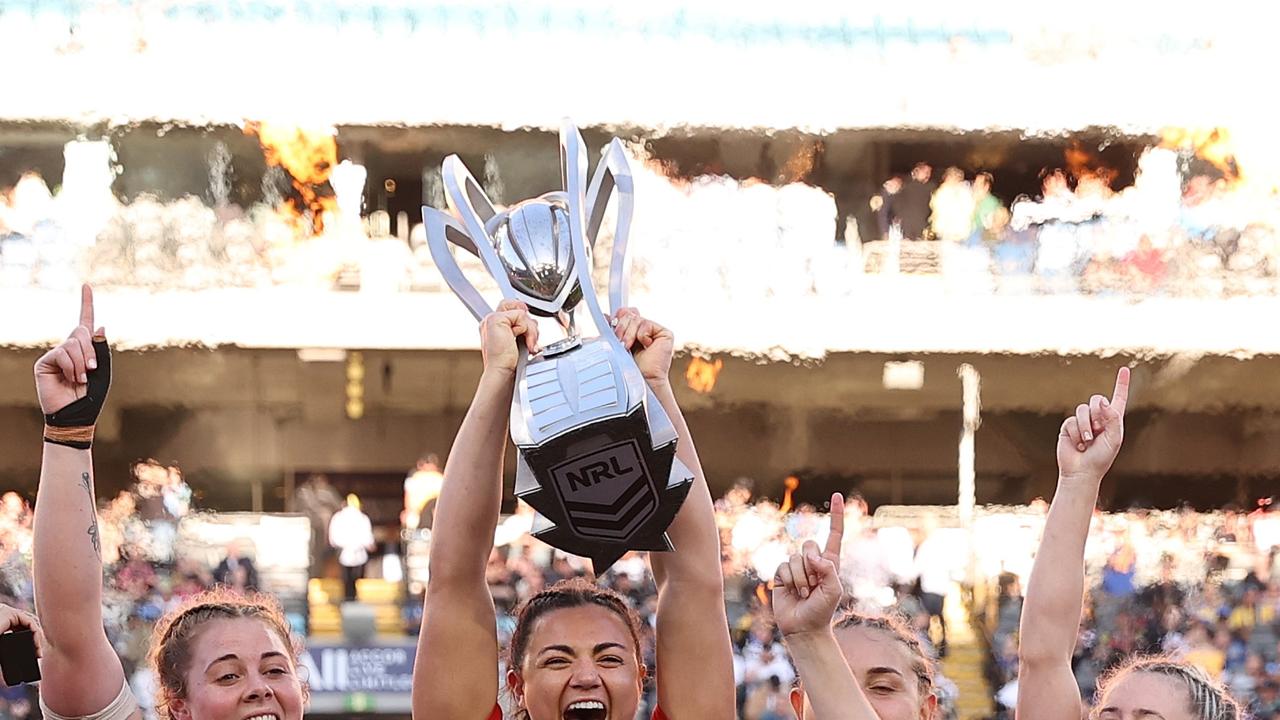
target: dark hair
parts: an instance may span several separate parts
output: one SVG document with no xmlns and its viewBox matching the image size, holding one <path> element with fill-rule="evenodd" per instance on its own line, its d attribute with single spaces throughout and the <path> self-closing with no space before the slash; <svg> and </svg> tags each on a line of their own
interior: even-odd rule
<svg viewBox="0 0 1280 720">
<path fill-rule="evenodd" d="M 253 618 L 261 621 L 274 631 L 290 648 L 292 662 L 296 668 L 301 656 L 302 643 L 292 632 L 279 603 L 273 596 L 257 593 L 242 593 L 220 586 L 192 596 L 160 620 L 153 631 L 149 661 L 159 681 L 156 707 L 162 717 L 171 717 L 170 706 L 173 700 L 187 698 L 186 676 L 191 664 L 191 647 L 201 627 L 208 621 L 220 619 Z M 302 682 L 304 697 L 308 691 L 306 683 Z"/>
<path fill-rule="evenodd" d="M 836 630 L 856 628 L 867 628 L 879 630 L 886 633 L 907 647 L 912 657 L 912 670 L 917 678 L 922 697 L 927 696 L 934 691 L 934 681 L 935 669 L 933 660 L 925 652 L 918 638 L 901 617 L 894 615 L 866 615 L 853 611 L 849 611 L 835 621 L 832 627 Z"/>
<path fill-rule="evenodd" d="M 1158 674 L 1173 679 L 1183 685 L 1187 691 L 1187 700 L 1193 713 L 1198 720 L 1240 720 L 1245 716 L 1239 704 L 1220 683 L 1214 680 L 1198 666 L 1163 655 L 1147 656 L 1135 655 L 1110 670 L 1099 679 L 1095 695 L 1095 706 L 1111 686 L 1127 675 L 1141 672 Z"/>
<path fill-rule="evenodd" d="M 519 605 L 516 612 L 516 625 L 512 635 L 509 654 L 508 667 L 514 670 L 520 667 L 526 654 L 533 627 L 538 619 L 556 610 L 595 605 L 606 609 L 618 615 L 626 626 L 635 646 L 637 665 L 642 665 L 639 616 L 618 593 L 598 586 L 580 576 L 560 581 L 529 598 Z"/>
</svg>

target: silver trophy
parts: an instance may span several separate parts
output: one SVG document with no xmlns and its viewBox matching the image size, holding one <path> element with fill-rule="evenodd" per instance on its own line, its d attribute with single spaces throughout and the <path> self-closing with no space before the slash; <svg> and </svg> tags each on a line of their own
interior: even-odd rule
<svg viewBox="0 0 1280 720">
<path fill-rule="evenodd" d="M 677 432 L 628 352 L 616 337 L 600 304 L 591 276 L 592 254 L 611 197 L 618 197 L 608 293 L 611 314 L 626 306 L 628 277 L 627 241 L 634 204 L 632 176 L 621 144 L 616 138 L 606 147 L 588 187 L 586 148 L 576 127 L 566 122 L 559 133 L 563 191 L 550 192 L 498 212 L 456 154 L 442 163 L 447 203 L 461 221 L 430 207 L 422 208 L 429 249 L 445 281 L 478 320 L 492 310 L 458 267 L 450 243 L 478 256 L 505 298 L 523 300 L 535 315 L 557 319 L 566 336 L 532 356 L 521 342 L 510 425 L 517 453 L 515 494 L 535 508 L 532 534 L 556 548 L 591 559 L 598 574 L 629 550 L 671 551 L 666 531 L 692 485 L 692 474 L 675 456 Z M 593 326 L 593 335 L 582 335 L 584 319 Z"/>
</svg>

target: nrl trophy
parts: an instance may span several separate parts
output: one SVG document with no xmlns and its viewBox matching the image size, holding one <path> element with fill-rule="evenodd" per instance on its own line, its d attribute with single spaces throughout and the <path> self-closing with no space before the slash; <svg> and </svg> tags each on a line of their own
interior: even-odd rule
<svg viewBox="0 0 1280 720">
<path fill-rule="evenodd" d="M 692 475 L 675 456 L 677 433 L 631 356 L 612 331 L 592 281 L 592 253 L 611 197 L 617 196 L 617 215 L 610 266 L 608 295 L 611 315 L 626 306 L 628 285 L 627 241 L 634 204 L 632 176 L 621 144 L 616 138 L 606 147 L 588 186 L 586 149 L 577 128 L 566 122 L 560 132 L 562 189 L 497 210 L 456 154 L 443 162 L 443 178 L 448 204 L 461 221 L 430 207 L 422 208 L 430 252 L 446 282 L 478 320 L 491 312 L 488 303 L 462 273 L 449 247 L 450 243 L 478 256 L 505 298 L 523 301 L 534 315 L 556 319 L 566 336 L 532 356 L 521 341 L 510 424 L 517 455 L 515 494 L 535 509 L 532 534 L 556 548 L 592 559 L 594 572 L 601 573 L 629 550 L 671 551 L 666 531 L 692 485 Z M 594 333 L 582 334 L 587 323 Z"/>
</svg>

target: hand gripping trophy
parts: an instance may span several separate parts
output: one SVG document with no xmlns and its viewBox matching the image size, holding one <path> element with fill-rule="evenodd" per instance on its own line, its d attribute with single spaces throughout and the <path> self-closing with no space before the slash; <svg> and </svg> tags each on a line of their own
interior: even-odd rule
<svg viewBox="0 0 1280 720">
<path fill-rule="evenodd" d="M 487 302 L 462 273 L 449 246 L 450 242 L 479 257 L 505 297 L 525 302 L 533 314 L 556 319 L 567 336 L 532 356 L 521 342 L 510 425 L 517 453 L 515 494 L 534 508 L 533 535 L 556 548 L 590 558 L 598 575 L 629 550 L 671 551 L 666 531 L 692 485 L 692 474 L 675 456 L 677 433 L 631 356 L 611 330 L 591 277 L 592 253 L 611 196 L 617 195 L 617 216 L 609 278 L 610 312 L 616 314 L 627 303 L 627 241 L 634 204 L 632 178 L 621 143 L 615 139 L 606 147 L 588 188 L 586 150 L 579 131 L 567 121 L 559 132 L 563 190 L 521 202 L 499 213 L 459 158 L 451 154 L 442 165 L 447 201 L 461 221 L 430 207 L 422 208 L 429 249 L 445 281 L 478 320 L 491 312 Z M 595 335 L 582 335 L 578 310 L 584 305 Z"/>
</svg>

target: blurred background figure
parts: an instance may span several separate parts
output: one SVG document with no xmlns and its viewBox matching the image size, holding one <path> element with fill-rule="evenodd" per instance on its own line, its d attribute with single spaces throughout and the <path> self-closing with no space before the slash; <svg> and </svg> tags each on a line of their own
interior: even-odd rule
<svg viewBox="0 0 1280 720">
<path fill-rule="evenodd" d="M 410 530 L 431 528 L 436 500 L 439 496 L 443 481 L 443 475 L 439 466 L 439 459 L 436 454 L 430 453 L 419 460 L 404 482 L 404 509 L 401 516 L 402 527 Z"/>
<path fill-rule="evenodd" d="M 311 564 L 310 576 L 317 577 L 323 575 L 326 561 L 331 555 L 331 547 L 328 537 L 330 523 L 333 517 L 344 505 L 342 498 L 324 473 L 310 476 L 295 489 L 294 508 L 308 517 L 311 525 L 311 546 L 310 550 Z"/>
<path fill-rule="evenodd" d="M 220 562 L 213 572 L 214 579 L 218 584 L 225 585 L 241 592 L 256 592 L 259 588 L 259 580 L 258 571 L 252 559 L 253 551 L 252 542 L 243 537 L 232 542 L 228 545 L 226 557 Z"/>
<path fill-rule="evenodd" d="M 354 494 L 348 494 L 343 508 L 333 515 L 329 523 L 328 536 L 330 546 L 338 551 L 338 561 L 341 568 L 345 597 L 345 601 L 354 601 L 357 596 L 357 580 L 363 577 L 366 564 L 369 558 L 369 552 L 375 549 L 376 545 L 371 522 L 368 516 L 361 511 L 360 499 Z"/>
<path fill-rule="evenodd" d="M 909 180 L 903 184 L 902 188 L 895 197 L 891 208 L 893 216 L 900 224 L 904 240 L 927 240 L 932 211 L 930 206 L 938 184 L 932 181 L 932 168 L 927 162 L 919 162 L 912 169 Z"/>
</svg>

